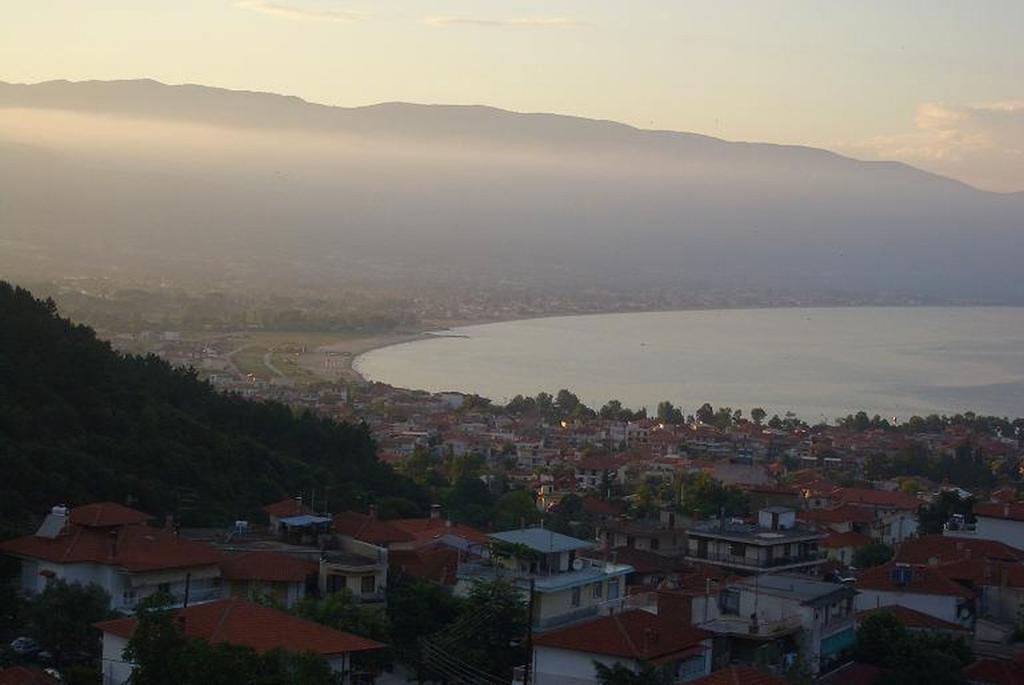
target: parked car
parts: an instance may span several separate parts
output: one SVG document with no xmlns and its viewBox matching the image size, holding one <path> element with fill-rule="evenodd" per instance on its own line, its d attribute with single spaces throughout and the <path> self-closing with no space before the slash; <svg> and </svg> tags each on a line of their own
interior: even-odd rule
<svg viewBox="0 0 1024 685">
<path fill-rule="evenodd" d="M 18 656 L 25 657 L 37 655 L 41 650 L 40 645 L 33 639 L 29 637 L 23 636 L 17 638 L 10 643 L 11 648 Z"/>
</svg>

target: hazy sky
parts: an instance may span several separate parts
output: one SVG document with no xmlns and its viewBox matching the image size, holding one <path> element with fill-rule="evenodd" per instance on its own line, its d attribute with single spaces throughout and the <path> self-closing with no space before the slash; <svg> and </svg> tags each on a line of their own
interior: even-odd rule
<svg viewBox="0 0 1024 685">
<path fill-rule="evenodd" d="M 396 100 L 435 103 L 480 103 L 521 111 L 546 111 L 618 120 L 638 126 L 693 131 L 727 138 L 821 146 L 865 158 L 895 158 L 993 190 L 1024 191 L 1024 3 L 1020 0 L 713 0 L 544 0 L 0 0 L 0 80 L 17 82 L 148 77 L 171 83 L 187 82 L 298 95 L 312 101 L 349 106 Z"/>
</svg>

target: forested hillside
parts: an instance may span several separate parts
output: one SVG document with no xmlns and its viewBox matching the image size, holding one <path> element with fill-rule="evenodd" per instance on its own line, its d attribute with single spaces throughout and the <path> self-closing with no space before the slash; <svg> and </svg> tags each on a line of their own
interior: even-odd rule
<svg viewBox="0 0 1024 685">
<path fill-rule="evenodd" d="M 384 494 L 408 498 L 422 505 L 420 490 L 376 459 L 373 442 L 365 426 L 340 424 L 305 414 L 297 416 L 284 404 L 248 401 L 216 392 L 190 370 L 177 369 L 156 357 L 125 356 L 116 352 L 89 328 L 60 318 L 52 301 L 40 301 L 25 290 L 0 281 L 0 519 L 6 527 L 25 527 L 55 503 L 79 504 L 95 500 L 130 501 L 134 506 L 158 515 L 172 513 L 185 525 L 217 524 L 257 515 L 260 505 L 315 488 L 320 498 L 326 492 L 333 510 L 359 505 Z"/>
</svg>

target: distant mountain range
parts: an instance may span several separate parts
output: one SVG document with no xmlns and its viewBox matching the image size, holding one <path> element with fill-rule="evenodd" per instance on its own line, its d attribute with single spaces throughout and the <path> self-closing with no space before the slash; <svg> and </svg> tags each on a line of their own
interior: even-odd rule
<svg viewBox="0 0 1024 685">
<path fill-rule="evenodd" d="M 1024 302 L 1024 194 L 993 194 L 898 163 L 859 161 L 809 147 L 730 142 L 691 133 L 640 130 L 623 124 L 547 114 L 521 114 L 479 106 L 433 106 L 393 103 L 351 109 L 316 105 L 293 97 L 143 81 L 55 82 L 28 85 L 0 84 L 0 241 L 17 260 L 0 261 L 0 270 L 112 269 L 204 277 L 279 278 L 302 284 L 365 282 L 465 285 L 542 284 L 546 287 L 732 289 L 885 296 L 933 301 Z"/>
</svg>

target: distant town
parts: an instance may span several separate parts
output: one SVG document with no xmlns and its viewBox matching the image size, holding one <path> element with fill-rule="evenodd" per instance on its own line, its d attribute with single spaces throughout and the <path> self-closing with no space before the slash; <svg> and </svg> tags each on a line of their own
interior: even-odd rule
<svg viewBox="0 0 1024 685">
<path fill-rule="evenodd" d="M 1016 683 L 1024 676 L 1017 654 L 1024 632 L 1024 508 L 1020 490 L 1024 455 L 1024 421 L 963 414 L 894 421 L 860 412 L 831 424 L 809 425 L 796 416 L 700 405 L 687 412 L 667 402 L 635 411 L 614 401 L 588 408 L 568 389 L 498 404 L 474 395 L 412 391 L 364 381 L 350 371 L 350 357 L 338 358 L 338 379 L 303 378 L 312 363 L 334 372 L 332 351 L 280 345 L 246 356 L 265 372 L 244 371 L 227 349 L 172 332 L 135 338 L 172 363 L 195 367 L 215 388 L 256 401 L 275 400 L 320 417 L 368 425 L 380 460 L 413 481 L 448 493 L 423 516 L 407 516 L 408 503 L 387 497 L 361 510 L 336 510 L 330 491 L 314 488 L 264 505 L 260 518 L 222 527 L 192 527 L 115 502 L 55 503 L 33 533 L 2 542 L 0 550 L 19 565 L 16 589 L 31 604 L 98 586 L 112 613 L 97 622 L 102 684 L 136 683 L 151 663 L 137 636 L 159 629 L 161 612 L 173 614 L 185 637 L 212 646 L 226 642 L 258 653 L 314 653 L 335 683 L 501 683 L 551 685 L 598 683 L 820 683 L 921 682 L 911 677 L 945 678 L 937 682 Z M 60 667 L 80 657 L 57 653 L 29 634 L 12 640 L 8 661 L 41 679 L 0 682 L 59 682 Z M 467 644 L 489 621 L 501 627 L 481 653 Z M 188 658 L 222 659 L 214 648 Z"/>
</svg>

